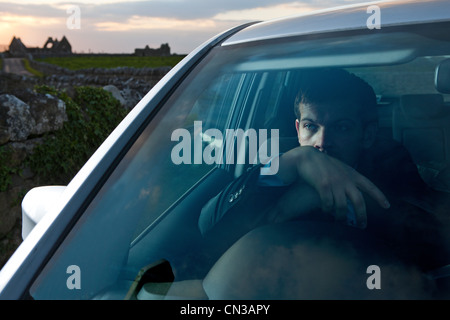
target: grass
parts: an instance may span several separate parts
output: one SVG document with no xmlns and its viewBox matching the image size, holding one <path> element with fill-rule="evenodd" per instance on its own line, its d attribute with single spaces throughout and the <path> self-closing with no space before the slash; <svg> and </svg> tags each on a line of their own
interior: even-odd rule
<svg viewBox="0 0 450 320">
<path fill-rule="evenodd" d="M 34 69 L 31 67 L 28 59 L 23 59 L 24 66 L 26 70 L 35 76 L 41 78 L 44 76 L 42 72 L 39 71 Z"/>
<path fill-rule="evenodd" d="M 179 56 L 177 55 L 164 57 L 160 56 L 150 57 L 122 56 L 115 56 L 91 55 L 89 56 L 52 57 L 37 59 L 36 60 L 60 66 L 72 70 L 77 70 L 91 68 L 104 68 L 127 67 L 141 68 L 146 67 L 154 68 L 159 67 L 166 67 L 164 66 L 173 67 L 185 56 Z"/>
</svg>

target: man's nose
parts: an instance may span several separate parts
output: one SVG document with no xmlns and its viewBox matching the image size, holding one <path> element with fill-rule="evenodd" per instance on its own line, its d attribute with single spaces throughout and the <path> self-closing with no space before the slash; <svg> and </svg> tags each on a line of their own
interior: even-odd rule
<svg viewBox="0 0 450 320">
<path fill-rule="evenodd" d="M 326 129 L 324 128 L 320 128 L 316 133 L 315 137 L 314 146 L 316 148 L 322 152 L 326 152 L 326 151 L 330 146 L 330 140 L 329 135 Z"/>
</svg>

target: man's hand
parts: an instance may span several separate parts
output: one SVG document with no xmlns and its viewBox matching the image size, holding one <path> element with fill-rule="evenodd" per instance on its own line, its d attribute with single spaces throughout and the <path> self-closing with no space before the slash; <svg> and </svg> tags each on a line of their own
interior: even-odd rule
<svg viewBox="0 0 450 320">
<path fill-rule="evenodd" d="M 320 202 L 319 206 L 326 212 L 334 212 L 335 219 L 339 221 L 345 221 L 348 210 L 348 201 L 352 204 L 355 211 L 357 226 L 365 226 L 367 223 L 366 206 L 362 193 L 365 193 L 376 201 L 381 207 L 386 208 L 390 207 L 388 200 L 382 192 L 368 179 L 349 166 L 335 158 L 331 157 L 313 147 L 305 146 L 301 146 L 293 149 L 279 157 L 279 170 L 278 175 L 287 185 L 296 182 L 303 182 L 311 187 L 318 193 L 318 201 L 311 197 L 303 207 L 311 209 L 313 202 Z M 310 189 L 307 193 L 308 188 L 299 188 L 303 190 L 302 194 L 312 196 Z M 298 196 L 299 201 L 304 201 L 304 197 Z"/>
</svg>

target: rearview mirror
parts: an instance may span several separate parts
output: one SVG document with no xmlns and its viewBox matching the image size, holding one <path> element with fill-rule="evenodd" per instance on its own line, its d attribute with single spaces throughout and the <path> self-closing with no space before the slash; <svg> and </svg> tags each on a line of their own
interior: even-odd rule
<svg viewBox="0 0 450 320">
<path fill-rule="evenodd" d="M 65 189 L 65 186 L 46 186 L 42 187 L 37 187 L 30 190 L 25 196 L 22 202 L 22 239 L 25 240 L 25 239 L 35 226 L 42 218 L 46 213 L 48 213 L 56 202 L 56 201 Z"/>
</svg>

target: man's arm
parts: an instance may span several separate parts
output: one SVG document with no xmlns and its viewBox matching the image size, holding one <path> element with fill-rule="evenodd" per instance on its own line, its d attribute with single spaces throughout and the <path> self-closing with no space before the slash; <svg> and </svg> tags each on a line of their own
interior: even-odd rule
<svg viewBox="0 0 450 320">
<path fill-rule="evenodd" d="M 296 181 L 300 181 L 311 187 L 318 193 L 320 200 L 320 206 L 324 212 L 333 212 L 337 221 L 345 221 L 350 202 L 354 210 L 357 224 L 363 226 L 367 224 L 366 207 L 363 195 L 365 193 L 372 198 L 383 208 L 389 208 L 389 202 L 383 193 L 368 179 L 349 166 L 338 160 L 321 152 L 314 147 L 302 146 L 293 149 L 282 155 L 279 159 L 279 168 L 278 175 L 284 183 L 289 184 Z"/>
<path fill-rule="evenodd" d="M 272 161 L 279 161 L 279 170 L 277 175 L 286 186 L 292 185 L 292 187 L 263 187 L 257 185 L 260 166 L 256 166 L 231 183 L 219 194 L 208 202 L 202 210 L 199 221 L 199 227 L 202 233 L 216 233 L 222 230 L 226 233 L 235 233 L 239 236 L 260 225 L 272 222 L 281 222 L 297 218 L 311 210 L 320 207 L 326 212 L 335 212 L 335 220 L 345 220 L 351 203 L 355 212 L 357 225 L 365 226 L 367 222 L 365 202 L 361 192 L 366 193 L 376 201 L 382 208 L 389 208 L 389 202 L 380 190 L 366 178 L 350 167 L 340 161 L 321 152 L 312 147 L 297 147 L 279 157 L 275 157 Z M 279 202 L 280 196 L 290 189 L 291 201 Z"/>
</svg>

